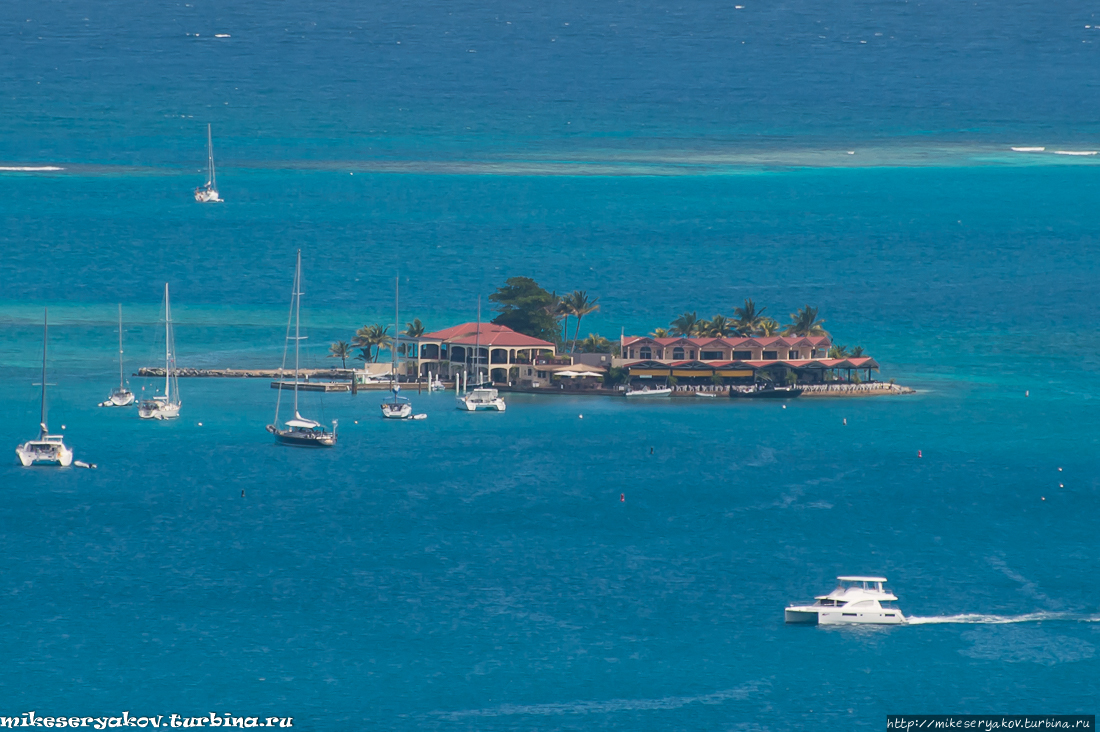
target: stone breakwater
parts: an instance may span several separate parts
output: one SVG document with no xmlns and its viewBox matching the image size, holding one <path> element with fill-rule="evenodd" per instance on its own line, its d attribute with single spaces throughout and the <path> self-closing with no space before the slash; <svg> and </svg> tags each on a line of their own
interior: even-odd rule
<svg viewBox="0 0 1100 732">
<path fill-rule="evenodd" d="M 292 377 L 293 370 L 279 372 L 279 369 L 211 369 L 179 368 L 175 371 L 178 377 L 242 378 L 283 378 Z M 331 379 L 350 379 L 351 373 L 340 369 L 299 369 L 300 375 L 307 379 L 320 377 Z M 135 376 L 144 377 L 162 377 L 166 374 L 164 367 L 141 367 Z"/>
</svg>

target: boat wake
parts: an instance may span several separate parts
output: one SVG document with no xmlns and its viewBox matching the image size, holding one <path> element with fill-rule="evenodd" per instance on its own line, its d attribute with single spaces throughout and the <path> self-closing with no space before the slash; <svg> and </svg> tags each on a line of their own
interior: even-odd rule
<svg viewBox="0 0 1100 732">
<path fill-rule="evenodd" d="M 911 617 L 907 619 L 910 625 L 921 624 L 1005 624 L 1038 622 L 1055 620 L 1085 622 L 1100 622 L 1100 616 L 1093 616 L 1062 612 L 1039 612 L 1012 616 L 970 613 L 948 616 L 920 617 Z"/>
<path fill-rule="evenodd" d="M 0 166 L 0 171 L 9 172 L 53 172 L 63 170 L 63 168 L 54 166 Z"/>
</svg>

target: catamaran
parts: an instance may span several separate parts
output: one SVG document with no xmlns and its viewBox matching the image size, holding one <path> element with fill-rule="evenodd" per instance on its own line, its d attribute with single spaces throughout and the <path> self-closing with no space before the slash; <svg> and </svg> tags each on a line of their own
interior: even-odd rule
<svg viewBox="0 0 1100 732">
<path fill-rule="evenodd" d="M 202 186 L 195 189 L 194 194 L 195 200 L 200 203 L 223 202 L 219 195 L 216 184 L 215 169 L 213 154 L 212 141 L 211 125 L 208 123 L 208 161 L 207 182 Z"/>
<path fill-rule="evenodd" d="M 337 441 L 336 428 L 337 423 L 334 419 L 332 431 L 326 430 L 320 423 L 300 416 L 298 400 L 299 386 L 299 344 L 304 338 L 300 336 L 301 265 L 301 253 L 298 249 L 292 292 L 291 306 L 284 349 L 283 363 L 279 373 L 280 386 L 278 392 L 274 422 L 265 428 L 275 436 L 277 441 L 282 444 L 306 447 L 333 447 Z M 279 416 L 283 389 L 281 381 L 285 367 L 289 342 L 292 338 L 289 334 L 292 320 L 294 325 L 295 360 L 294 371 L 294 416 L 280 427 Z"/>
<path fill-rule="evenodd" d="M 123 365 L 122 322 L 121 303 L 118 307 L 119 325 L 119 354 L 120 382 L 118 387 L 112 389 L 109 398 L 105 401 L 100 403 L 99 406 L 104 407 L 118 406 L 120 407 L 133 405 L 135 399 L 134 395 L 126 386 Z"/>
<path fill-rule="evenodd" d="M 393 343 L 391 347 L 392 364 L 391 366 L 393 399 L 385 401 L 380 405 L 383 418 L 391 419 L 409 419 L 414 417 L 411 403 L 407 398 L 399 396 L 400 388 L 397 382 L 397 350 L 400 337 L 399 326 L 399 277 L 395 282 L 395 334 Z"/>
<path fill-rule="evenodd" d="M 165 336 L 165 378 L 164 393 L 147 398 L 143 398 L 140 404 L 138 413 L 140 418 L 163 420 L 178 418 L 181 405 L 176 370 L 176 365 L 168 283 L 166 283 L 164 292 Z"/>
<path fill-rule="evenodd" d="M 64 444 L 62 435 L 50 435 L 47 427 L 46 406 L 46 370 L 48 327 L 48 311 L 44 311 L 43 354 L 41 384 L 40 429 L 38 438 L 21 444 L 15 449 L 21 464 L 25 467 L 36 465 L 53 465 L 67 467 L 73 463 L 73 451 Z"/>
<path fill-rule="evenodd" d="M 474 354 L 475 380 L 474 388 L 466 393 L 466 380 L 463 378 L 463 393 L 456 397 L 456 408 L 462 411 L 495 411 L 502 412 L 506 410 L 506 405 L 496 389 L 491 387 L 491 382 L 483 382 L 480 363 L 480 333 L 481 319 L 480 296 L 478 302 L 478 315 Z M 456 377 L 456 393 L 458 389 L 458 381 Z"/>
</svg>

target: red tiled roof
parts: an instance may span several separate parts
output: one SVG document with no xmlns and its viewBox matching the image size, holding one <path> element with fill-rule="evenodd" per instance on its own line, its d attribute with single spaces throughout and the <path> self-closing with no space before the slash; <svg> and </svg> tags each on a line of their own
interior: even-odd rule
<svg viewBox="0 0 1100 732">
<path fill-rule="evenodd" d="M 491 323 L 480 323 L 480 330 L 476 321 L 450 327 L 442 330 L 424 334 L 421 338 L 427 340 L 440 340 L 450 344 L 467 345 L 475 345 L 479 342 L 483 346 L 534 348 L 555 348 L 553 343 L 519 333 L 505 326 Z"/>
<path fill-rule="evenodd" d="M 646 336 L 631 336 L 624 338 L 624 344 L 630 345 L 640 341 L 649 341 L 666 347 L 678 342 L 687 342 L 697 347 L 702 347 L 716 342 L 733 347 L 741 346 L 752 343 L 762 346 L 777 344 L 791 346 L 805 343 L 815 347 L 823 343 L 830 343 L 830 339 L 825 336 L 790 336 L 748 337 L 732 336 L 720 338 L 704 337 L 696 337 L 686 338 L 680 337 L 654 338 Z"/>
</svg>

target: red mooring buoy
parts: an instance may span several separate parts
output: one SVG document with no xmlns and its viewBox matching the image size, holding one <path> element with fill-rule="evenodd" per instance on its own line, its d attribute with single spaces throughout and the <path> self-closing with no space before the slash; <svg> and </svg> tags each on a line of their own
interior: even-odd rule
<svg viewBox="0 0 1100 732">
<path fill-rule="evenodd" d="M 922 458 L 922 451 L 920 450 L 918 450 L 918 458 Z"/>
<path fill-rule="evenodd" d="M 621 502 L 625 502 L 625 494 L 620 494 L 620 500 Z"/>
</svg>

